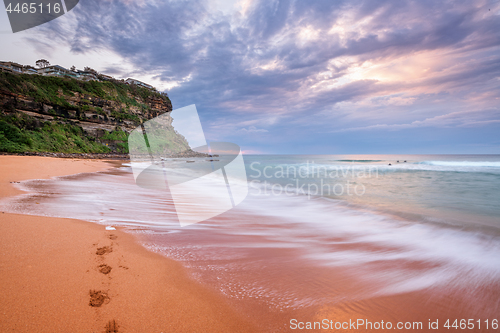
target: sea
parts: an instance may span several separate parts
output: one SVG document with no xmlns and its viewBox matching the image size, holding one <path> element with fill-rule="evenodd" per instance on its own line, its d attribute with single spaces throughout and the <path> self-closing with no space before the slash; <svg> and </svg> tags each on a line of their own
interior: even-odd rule
<svg viewBox="0 0 500 333">
<path fill-rule="evenodd" d="M 143 189 L 135 184 L 130 164 L 125 162 L 108 171 L 42 180 L 31 180 L 16 184 L 27 193 L 1 202 L 1 210 L 17 213 L 78 219 L 121 228 L 136 235 L 145 248 L 183 263 L 191 278 L 218 292 L 264 331 L 289 331 L 292 323 L 331 320 L 331 324 L 360 319 L 411 322 L 421 321 L 425 327 L 436 319 L 444 332 L 446 320 L 473 319 L 476 326 L 471 331 L 490 331 L 485 325 L 500 319 L 500 155 L 244 155 L 249 193 L 243 202 L 226 212 L 202 222 L 181 227 L 171 197 L 164 191 Z M 195 163 L 210 163 L 204 158 L 190 158 Z M 209 187 L 198 190 L 210 195 Z"/>
</svg>

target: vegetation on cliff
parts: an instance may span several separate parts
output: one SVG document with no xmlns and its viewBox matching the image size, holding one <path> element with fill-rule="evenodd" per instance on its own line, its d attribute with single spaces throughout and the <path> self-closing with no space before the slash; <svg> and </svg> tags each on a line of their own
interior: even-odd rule
<svg viewBox="0 0 500 333">
<path fill-rule="evenodd" d="M 9 115 L 0 117 L 0 151 L 13 153 L 32 152 L 52 152 L 75 153 L 106 153 L 111 152 L 110 148 L 85 134 L 81 127 L 75 125 L 53 122 L 44 122 L 42 126 L 37 125 L 34 118 L 26 115 Z"/>
<path fill-rule="evenodd" d="M 165 112 L 171 111 L 171 102 L 166 94 L 134 85 L 128 85 L 118 81 L 99 82 L 95 81 L 81 81 L 74 79 L 21 74 L 0 73 L 0 151 L 13 152 L 48 152 L 87 153 L 128 152 L 127 141 L 128 133 L 143 122 Z"/>
</svg>

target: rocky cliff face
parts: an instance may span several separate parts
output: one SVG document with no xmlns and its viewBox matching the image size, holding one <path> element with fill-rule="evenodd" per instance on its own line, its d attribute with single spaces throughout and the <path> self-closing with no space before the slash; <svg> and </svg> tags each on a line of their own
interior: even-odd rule
<svg viewBox="0 0 500 333">
<path fill-rule="evenodd" d="M 37 102 L 33 97 L 4 90 L 0 90 L 0 110 L 7 114 L 11 113 L 20 112 L 35 118 L 40 122 L 49 121 L 64 121 L 81 127 L 90 135 L 99 138 L 107 131 L 108 132 L 119 129 L 126 132 L 130 132 L 143 122 L 173 110 L 170 100 L 165 100 L 152 96 L 144 100 L 131 96 L 138 104 L 147 106 L 146 108 L 127 104 L 119 101 L 105 99 L 87 94 L 75 92 L 73 96 L 68 96 L 63 99 L 72 107 L 59 105 L 48 102 Z"/>
<path fill-rule="evenodd" d="M 50 148 L 54 153 L 64 149 L 68 152 L 127 152 L 127 134 L 144 122 L 173 110 L 168 95 L 136 86 L 130 86 L 118 81 L 109 82 L 84 82 L 73 79 L 66 79 L 33 75 L 16 75 L 8 73 L 0 73 L 0 120 L 3 124 L 0 129 L 0 139 L 5 141 L 0 143 L 0 151 L 45 151 Z M 83 139 L 85 143 L 79 143 L 78 138 L 72 137 L 73 142 L 65 148 L 56 134 L 61 128 L 67 138 L 74 134 Z M 42 136 L 48 140 L 52 140 L 56 146 L 38 144 Z M 31 140 L 25 138 L 23 142 L 20 137 L 27 136 L 35 139 Z M 16 132 L 10 125 L 18 128 L 20 132 Z M 12 146 L 17 148 L 1 148 Z"/>
</svg>

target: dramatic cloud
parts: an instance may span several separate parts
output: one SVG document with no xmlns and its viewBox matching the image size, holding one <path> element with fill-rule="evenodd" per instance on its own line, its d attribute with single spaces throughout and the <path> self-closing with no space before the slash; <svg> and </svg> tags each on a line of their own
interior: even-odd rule
<svg viewBox="0 0 500 333">
<path fill-rule="evenodd" d="M 467 146 L 455 139 L 465 129 L 498 133 L 500 116 L 500 4 L 496 1 L 368 1 L 288 1 L 284 0 L 240 1 L 148 1 L 88 0 L 82 2 L 63 20 L 55 20 L 38 29 L 38 45 L 68 45 L 74 54 L 84 54 L 98 50 L 113 51 L 133 66 L 99 68 L 111 74 L 154 80 L 167 89 L 176 108 L 196 103 L 210 139 L 233 140 L 250 149 L 271 152 L 309 152 L 305 145 L 325 148 L 328 140 L 348 139 L 362 132 L 368 152 L 372 147 L 372 138 L 388 131 L 403 131 L 417 140 L 423 128 L 447 128 L 449 136 L 439 138 L 442 147 Z M 356 136 L 357 145 L 332 145 L 322 153 L 359 152 L 363 139 Z M 384 149 L 396 152 L 406 147 L 400 140 Z M 500 152 L 500 147 L 488 145 L 488 152 Z M 423 143 L 420 152 L 434 147 Z"/>
</svg>

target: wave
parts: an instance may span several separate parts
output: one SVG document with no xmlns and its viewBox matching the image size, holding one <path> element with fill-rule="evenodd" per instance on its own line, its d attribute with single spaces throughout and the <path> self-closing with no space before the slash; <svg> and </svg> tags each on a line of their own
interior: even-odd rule
<svg viewBox="0 0 500 333">
<path fill-rule="evenodd" d="M 486 235 L 449 228 L 444 223 L 428 224 L 423 221 L 419 223 L 411 223 L 399 220 L 389 215 L 378 214 L 374 211 L 357 209 L 353 206 L 346 205 L 340 200 L 328 198 L 317 198 L 310 200 L 305 196 L 274 195 L 270 193 L 263 196 L 259 191 L 259 195 L 252 195 L 239 207 L 238 211 L 246 210 L 248 215 L 260 215 L 275 218 L 270 220 L 265 220 L 267 224 L 278 224 L 286 222 L 288 226 L 276 234 L 277 225 L 269 229 L 259 228 L 258 232 L 283 244 L 300 244 L 308 248 L 307 259 L 318 260 L 327 266 L 347 266 L 353 263 L 367 265 L 379 262 L 390 262 L 398 260 L 433 262 L 441 267 L 421 272 L 413 276 L 401 275 L 398 269 L 384 269 L 383 273 L 371 271 L 368 267 L 370 279 L 391 280 L 392 285 L 387 287 L 383 292 L 406 292 L 434 286 L 441 283 L 446 284 L 456 276 L 471 269 L 476 273 L 482 271 L 474 279 L 497 279 L 500 274 L 498 254 L 500 250 L 499 238 L 495 235 Z M 339 238 L 351 244 L 369 244 L 386 250 L 374 251 L 367 249 L 338 248 L 334 251 L 329 251 L 329 246 L 338 246 Z M 422 281 L 426 281 L 427 285 L 422 285 Z"/>
<path fill-rule="evenodd" d="M 345 162 L 362 163 L 368 163 L 377 162 L 381 162 L 384 160 L 358 160 L 355 159 L 351 160 L 333 160 L 336 162 Z"/>
<path fill-rule="evenodd" d="M 38 193 L 58 193 L 37 198 L 38 204 L 33 204 L 35 200 L 25 200 L 1 209 L 34 214 L 75 218 L 115 226 L 126 226 L 132 228 L 148 228 L 165 233 L 199 232 L 206 236 L 203 250 L 195 251 L 185 246 L 168 245 L 170 257 L 173 253 L 193 262 L 199 261 L 193 252 L 198 256 L 209 253 L 210 260 L 221 262 L 214 268 L 218 272 L 227 271 L 227 249 L 219 247 L 222 233 L 231 237 L 249 236 L 256 239 L 260 237 L 266 239 L 265 246 L 304 249 L 301 258 L 310 262 L 316 262 L 325 267 L 347 267 L 354 265 L 359 279 L 369 279 L 381 287 L 372 291 L 379 295 L 414 291 L 453 283 L 479 285 L 483 283 L 498 282 L 500 275 L 500 238 L 495 235 L 468 232 L 435 224 L 415 223 L 367 210 L 359 210 L 338 200 L 297 195 L 263 193 L 257 188 L 265 185 L 250 184 L 251 192 L 245 201 L 221 217 L 215 217 L 209 221 L 181 229 L 177 219 L 172 200 L 162 191 L 151 191 L 136 186 L 130 168 L 123 168 L 122 173 L 114 174 L 94 174 L 83 177 L 69 177 L 47 181 L 31 181 L 20 184 Z M 405 271 L 397 265 L 401 261 L 412 263 L 430 263 L 433 269 Z M 262 245 L 258 241 L 245 245 L 251 249 Z M 208 193 L 210 188 L 199 188 L 200 193 Z M 209 231 L 214 231 L 214 236 L 209 240 Z M 217 252 L 207 252 L 211 247 Z M 297 299 L 293 293 L 289 299 Z M 238 252 L 231 249 L 230 255 Z"/>
<path fill-rule="evenodd" d="M 419 162 L 416 164 L 420 164 L 436 166 L 461 167 L 491 167 L 500 168 L 500 162 L 498 161 L 422 161 L 424 162 Z"/>
</svg>

